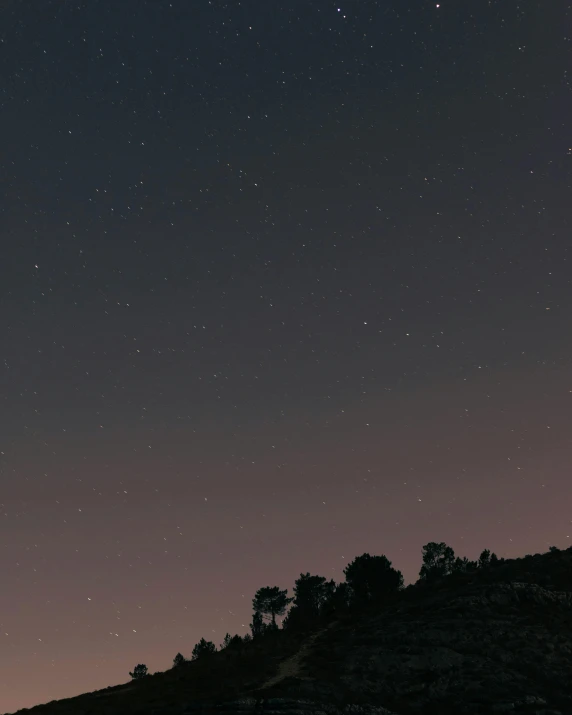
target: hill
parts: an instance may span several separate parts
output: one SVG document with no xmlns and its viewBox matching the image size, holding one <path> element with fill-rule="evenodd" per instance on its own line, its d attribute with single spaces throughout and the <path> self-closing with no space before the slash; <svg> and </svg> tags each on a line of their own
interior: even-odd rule
<svg viewBox="0 0 572 715">
<path fill-rule="evenodd" d="M 279 630 L 196 661 L 115 687 L 19 711 L 35 715 L 210 715 L 281 713 L 291 715 L 358 713 L 365 715 L 473 715 L 504 712 L 519 715 L 572 715 L 572 548 L 503 562 L 496 566 L 469 573 L 457 573 L 432 583 L 419 582 L 403 590 L 382 608 L 337 615 L 311 632 L 297 633 Z"/>
</svg>

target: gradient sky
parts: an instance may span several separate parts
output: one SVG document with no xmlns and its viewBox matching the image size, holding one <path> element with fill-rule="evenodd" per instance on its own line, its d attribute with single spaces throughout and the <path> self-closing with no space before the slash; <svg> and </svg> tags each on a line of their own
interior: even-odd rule
<svg viewBox="0 0 572 715">
<path fill-rule="evenodd" d="M 220 644 L 225 634 L 247 631 L 255 589 L 272 584 L 288 587 L 306 570 L 342 581 L 344 565 L 360 553 L 386 554 L 410 583 L 419 573 L 422 544 L 441 539 L 472 559 L 485 547 L 506 558 L 571 544 L 572 372 L 571 154 L 570 5 L 542 0 L 415 1 L 411 0 L 254 0 L 223 2 L 216 0 L 14 0 L 0 4 L 0 574 L 0 713 L 124 682 L 135 663 L 164 671 L 179 650 L 188 657 L 201 636 Z"/>
</svg>

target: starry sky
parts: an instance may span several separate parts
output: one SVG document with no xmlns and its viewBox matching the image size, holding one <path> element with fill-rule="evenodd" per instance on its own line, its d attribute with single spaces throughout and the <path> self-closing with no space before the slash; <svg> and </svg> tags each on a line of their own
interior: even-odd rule
<svg viewBox="0 0 572 715">
<path fill-rule="evenodd" d="M 443 540 L 471 559 L 486 547 L 507 558 L 571 544 L 572 370 L 571 154 L 570 5 L 542 0 L 275 0 L 37 0 L 0 2 L 0 368 L 0 713 L 126 681 L 135 663 L 164 671 L 178 651 L 188 656 L 201 636 L 220 644 L 226 632 L 247 632 L 254 590 L 267 584 L 291 588 L 301 571 L 343 580 L 343 567 L 359 553 L 386 554 L 410 583 L 418 577 L 423 543 Z"/>
</svg>

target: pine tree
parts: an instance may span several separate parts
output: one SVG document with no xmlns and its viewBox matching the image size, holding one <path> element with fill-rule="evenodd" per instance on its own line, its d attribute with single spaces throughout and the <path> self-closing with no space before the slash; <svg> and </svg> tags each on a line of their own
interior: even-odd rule
<svg viewBox="0 0 572 715">
<path fill-rule="evenodd" d="M 273 587 L 264 587 L 259 589 L 256 593 L 253 600 L 253 608 L 255 612 L 260 614 L 269 618 L 273 626 L 276 627 L 276 616 L 280 616 L 284 615 L 286 608 L 293 599 L 287 597 L 287 590 L 280 590 L 278 586 Z"/>
<path fill-rule="evenodd" d="M 420 578 L 426 580 L 434 580 L 449 575 L 454 570 L 455 558 L 454 550 L 443 542 L 438 543 L 434 542 L 430 542 L 423 547 L 423 564 L 420 571 Z"/>
<path fill-rule="evenodd" d="M 251 630 L 253 639 L 262 635 L 265 631 L 266 625 L 264 622 L 262 615 L 259 611 L 255 611 L 253 615 L 253 619 L 250 625 Z"/>
<path fill-rule="evenodd" d="M 368 552 L 357 557 L 343 570 L 351 592 L 351 599 L 354 604 L 378 603 L 403 588 L 403 576 L 401 572 L 393 568 L 391 562 L 384 555 L 378 556 L 371 556 Z"/>
<path fill-rule="evenodd" d="M 182 665 L 187 662 L 183 655 L 179 652 L 175 657 L 173 661 L 173 667 L 178 667 Z"/>
<path fill-rule="evenodd" d="M 148 675 L 148 670 L 146 664 L 139 664 L 135 666 L 134 671 L 129 673 L 132 679 L 142 679 Z"/>
<path fill-rule="evenodd" d="M 484 549 L 480 554 L 478 562 L 479 568 L 485 568 L 490 565 L 491 559 L 491 553 L 489 549 Z"/>
<path fill-rule="evenodd" d="M 201 659 L 208 657 L 216 652 L 216 647 L 214 643 L 210 641 L 206 641 L 203 637 L 194 647 L 192 653 L 192 660 L 196 660 Z"/>
</svg>

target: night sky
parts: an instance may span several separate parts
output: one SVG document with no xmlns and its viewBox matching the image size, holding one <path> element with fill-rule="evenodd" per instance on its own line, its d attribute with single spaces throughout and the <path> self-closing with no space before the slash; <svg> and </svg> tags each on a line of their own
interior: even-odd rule
<svg viewBox="0 0 572 715">
<path fill-rule="evenodd" d="M 162 671 L 203 636 L 219 644 L 226 633 L 247 632 L 254 592 L 263 585 L 290 587 L 302 571 L 342 580 L 344 565 L 364 551 L 387 555 L 410 583 L 418 577 L 423 543 L 442 540 L 471 559 L 487 547 L 508 558 L 572 543 L 572 263 L 571 196 L 572 112 L 570 4 L 543 0 L 240 0 L 4 0 L 0 5 L 0 713 L 126 681 L 137 662 Z"/>
</svg>

